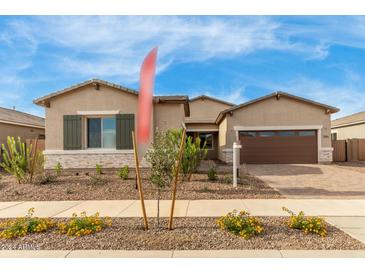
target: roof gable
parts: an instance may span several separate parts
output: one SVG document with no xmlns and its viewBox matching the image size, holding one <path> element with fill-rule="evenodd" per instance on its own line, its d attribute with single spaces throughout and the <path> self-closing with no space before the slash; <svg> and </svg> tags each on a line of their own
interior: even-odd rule
<svg viewBox="0 0 365 274">
<path fill-rule="evenodd" d="M 106 81 L 98 79 L 92 79 L 69 87 L 49 94 L 34 100 L 32 102 L 40 106 L 49 107 L 50 105 L 49 101 L 56 97 L 75 91 L 75 90 L 89 85 L 93 85 L 97 90 L 101 86 L 110 87 L 123 92 L 126 92 L 133 95 L 138 96 L 138 91 L 128 88 Z M 177 95 L 173 96 L 154 96 L 153 98 L 155 103 L 169 103 L 184 104 L 185 115 L 188 116 L 190 115 L 190 111 L 188 101 L 189 101 L 188 96 L 182 95 Z"/>
<path fill-rule="evenodd" d="M 216 123 L 220 123 L 220 122 L 225 116 L 228 113 L 234 112 L 234 111 L 248 106 L 268 99 L 275 97 L 278 99 L 282 96 L 298 101 L 308 104 L 323 108 L 324 109 L 330 113 L 335 113 L 339 111 L 339 109 L 329 105 L 324 104 L 308 99 L 294 95 L 284 92 L 278 91 L 280 92 L 275 92 L 244 103 L 239 105 L 234 106 L 223 111 L 219 114 L 216 120 Z"/>
<path fill-rule="evenodd" d="M 199 100 L 204 100 L 202 101 L 207 100 L 217 102 L 221 104 L 227 105 L 229 107 L 235 106 L 235 104 L 229 102 L 213 97 L 205 95 L 202 95 L 195 97 L 189 100 L 191 102 L 193 102 Z"/>
</svg>

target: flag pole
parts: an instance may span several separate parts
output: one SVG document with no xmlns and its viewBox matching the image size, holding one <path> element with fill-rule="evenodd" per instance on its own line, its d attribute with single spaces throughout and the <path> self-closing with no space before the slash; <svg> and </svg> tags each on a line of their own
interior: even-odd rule
<svg viewBox="0 0 365 274">
<path fill-rule="evenodd" d="M 174 211 L 176 196 L 177 185 L 180 168 L 182 159 L 183 151 L 185 143 L 186 133 L 186 129 L 187 128 L 183 127 L 182 137 L 180 143 L 179 151 L 178 155 L 178 159 L 176 167 L 175 175 L 173 183 L 172 199 L 170 213 L 168 227 L 169 230 L 172 230 L 172 226 Z"/>
<path fill-rule="evenodd" d="M 139 164 L 138 153 L 137 148 L 135 135 L 133 130 L 132 132 L 132 136 L 134 152 L 135 164 L 136 168 L 137 182 L 139 195 L 141 203 L 142 211 L 144 220 L 144 224 L 145 230 L 148 230 L 148 221 L 147 219 L 145 206 L 143 192 L 141 181 L 140 169 Z"/>
</svg>

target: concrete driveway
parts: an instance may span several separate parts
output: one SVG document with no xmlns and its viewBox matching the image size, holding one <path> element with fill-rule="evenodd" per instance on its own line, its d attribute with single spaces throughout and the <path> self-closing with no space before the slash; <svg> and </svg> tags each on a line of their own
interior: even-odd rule
<svg viewBox="0 0 365 274">
<path fill-rule="evenodd" d="M 365 173 L 359 172 L 334 165 L 306 164 L 267 164 L 263 165 L 247 165 L 248 172 L 267 182 L 272 187 L 276 189 L 288 198 L 327 198 L 332 199 L 336 198 L 347 199 L 365 199 Z"/>
</svg>

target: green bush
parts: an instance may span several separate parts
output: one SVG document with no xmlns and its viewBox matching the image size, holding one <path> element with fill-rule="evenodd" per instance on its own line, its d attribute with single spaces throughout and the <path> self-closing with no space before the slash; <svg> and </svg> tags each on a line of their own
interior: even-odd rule
<svg viewBox="0 0 365 274">
<path fill-rule="evenodd" d="M 217 172 L 216 168 L 214 167 L 210 167 L 207 172 L 208 179 L 211 181 L 214 181 L 218 179 Z"/>
<path fill-rule="evenodd" d="M 56 174 L 58 177 L 61 173 L 63 169 L 62 164 L 61 166 L 60 162 L 56 162 L 58 163 L 56 164 L 54 169 L 55 169 Z"/>
<path fill-rule="evenodd" d="M 102 166 L 100 164 L 96 164 L 96 174 L 100 175 L 103 174 Z"/>
<path fill-rule="evenodd" d="M 255 218 L 250 216 L 249 212 L 244 211 L 238 212 L 235 210 L 218 219 L 217 223 L 220 229 L 228 231 L 245 239 L 247 239 L 254 235 L 260 234 L 264 231 L 262 224 Z"/>
<path fill-rule="evenodd" d="M 11 238 L 22 237 L 30 233 L 38 233 L 46 231 L 54 226 L 54 222 L 47 218 L 43 218 L 33 217 L 34 212 L 34 208 L 28 209 L 28 213 L 25 217 L 21 217 L 0 223 L 0 238 L 9 239 Z"/>
<path fill-rule="evenodd" d="M 99 212 L 91 216 L 86 216 L 86 212 L 82 212 L 79 217 L 75 212 L 69 221 L 60 223 L 58 226 L 58 229 L 61 234 L 65 234 L 69 236 L 75 236 L 79 237 L 81 236 L 93 234 L 111 226 L 112 222 L 111 218 L 107 217 L 103 218 L 99 217 Z"/>
<path fill-rule="evenodd" d="M 301 230 L 306 234 L 310 233 L 319 235 L 323 237 L 327 237 L 327 225 L 324 219 L 319 217 L 309 217 L 305 216 L 304 212 L 300 211 L 297 215 L 292 211 L 285 207 L 281 208 L 286 212 L 287 212 L 291 215 L 286 223 L 289 228 Z"/>
<path fill-rule="evenodd" d="M 123 166 L 117 173 L 118 177 L 124 180 L 127 180 L 129 175 L 129 166 L 127 165 Z"/>
<path fill-rule="evenodd" d="M 183 151 L 181 166 L 181 171 L 184 180 L 190 181 L 193 173 L 195 173 L 201 162 L 206 156 L 208 151 L 206 147 L 206 143 L 202 144 L 200 138 L 195 138 L 194 140 L 192 136 L 187 136 Z M 181 137 L 182 139 L 182 129 L 178 130 L 169 130 L 168 133 L 173 141 L 177 149 L 179 148 Z"/>
</svg>

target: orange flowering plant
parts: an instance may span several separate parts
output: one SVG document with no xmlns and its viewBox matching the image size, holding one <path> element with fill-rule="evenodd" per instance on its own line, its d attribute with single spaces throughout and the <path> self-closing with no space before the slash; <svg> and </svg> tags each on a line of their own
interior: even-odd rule
<svg viewBox="0 0 365 274">
<path fill-rule="evenodd" d="M 292 211 L 285 207 L 281 208 L 290 214 L 289 221 L 288 219 L 287 224 L 289 228 L 303 230 L 305 234 L 311 233 L 313 234 L 317 234 L 323 237 L 327 236 L 327 225 L 324 219 L 319 217 L 309 217 L 305 216 L 304 212 L 300 211 L 297 215 Z"/>
<path fill-rule="evenodd" d="M 218 219 L 217 223 L 220 229 L 228 231 L 236 235 L 238 235 L 246 239 L 250 238 L 251 236 L 261 234 L 264 230 L 263 226 L 256 218 L 251 216 L 248 212 L 244 211 L 238 212 L 235 210 Z"/>
<path fill-rule="evenodd" d="M 69 236 L 78 236 L 76 237 L 93 234 L 111 226 L 112 224 L 111 218 L 107 217 L 103 218 L 100 217 L 98 212 L 93 215 L 89 216 L 86 215 L 86 212 L 82 212 L 79 217 L 75 212 L 69 221 L 65 222 L 61 222 L 58 226 L 59 231 L 61 234 L 65 234 Z"/>
</svg>

